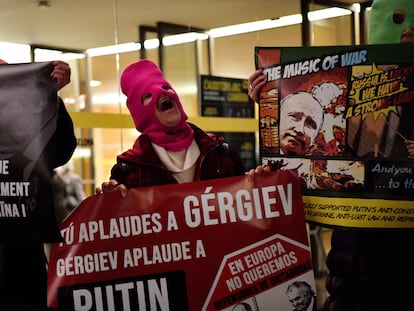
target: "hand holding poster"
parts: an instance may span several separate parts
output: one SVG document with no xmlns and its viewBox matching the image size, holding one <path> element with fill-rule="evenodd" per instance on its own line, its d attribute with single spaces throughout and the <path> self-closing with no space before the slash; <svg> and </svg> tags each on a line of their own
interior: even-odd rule
<svg viewBox="0 0 414 311">
<path fill-rule="evenodd" d="M 411 123 L 414 118 L 414 58 L 411 46 L 397 45 L 290 48 L 256 47 L 256 67 L 262 69 L 268 80 L 260 95 L 259 104 L 261 160 L 263 164 L 280 163 L 286 168 L 297 168 L 300 175 L 304 197 L 306 220 L 331 227 L 366 228 L 414 228 L 414 208 L 412 204 L 414 184 L 414 128 Z"/>
<path fill-rule="evenodd" d="M 48 305 L 59 309 L 99 310 L 230 310 L 233 305 L 246 300 L 260 306 L 260 310 L 273 310 L 275 300 L 282 305 L 290 306 L 285 294 L 288 282 L 298 279 L 307 281 L 314 288 L 313 274 L 298 177 L 295 170 L 284 170 L 256 177 L 254 181 L 242 176 L 182 184 L 130 189 L 126 198 L 115 192 L 92 196 L 83 201 L 64 222 L 61 227 L 66 243 L 56 244 L 52 247 L 49 266 L 48 295 Z"/>
</svg>

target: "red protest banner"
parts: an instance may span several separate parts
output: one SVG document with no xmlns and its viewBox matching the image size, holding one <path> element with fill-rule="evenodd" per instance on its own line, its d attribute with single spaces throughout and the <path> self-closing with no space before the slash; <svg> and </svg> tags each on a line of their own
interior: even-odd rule
<svg viewBox="0 0 414 311">
<path fill-rule="evenodd" d="M 282 287 L 289 281 L 298 278 L 305 278 L 314 287 L 311 261 L 298 175 L 295 170 L 284 170 L 257 177 L 253 182 L 242 176 L 182 184 L 130 189 L 127 196 L 123 197 L 117 192 L 89 197 L 65 220 L 60 229 L 66 242 L 53 245 L 50 257 L 48 287 L 48 306 L 56 308 L 78 310 L 223 310 L 247 299 L 254 299 L 256 304 L 265 304 L 260 310 L 268 310 L 278 298 L 289 304 Z"/>
</svg>

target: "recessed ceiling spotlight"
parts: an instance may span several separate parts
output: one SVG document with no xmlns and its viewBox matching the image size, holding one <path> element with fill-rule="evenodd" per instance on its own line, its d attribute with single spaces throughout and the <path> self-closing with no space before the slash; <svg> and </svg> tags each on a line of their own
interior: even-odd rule
<svg viewBox="0 0 414 311">
<path fill-rule="evenodd" d="M 39 1 L 38 2 L 38 7 L 46 8 L 50 7 L 50 4 L 48 0 L 41 0 Z"/>
</svg>

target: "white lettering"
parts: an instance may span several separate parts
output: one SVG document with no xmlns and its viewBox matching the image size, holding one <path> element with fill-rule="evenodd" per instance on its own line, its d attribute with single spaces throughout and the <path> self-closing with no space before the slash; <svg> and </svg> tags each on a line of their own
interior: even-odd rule
<svg viewBox="0 0 414 311">
<path fill-rule="evenodd" d="M 184 198 L 183 203 L 183 209 L 187 226 L 194 228 L 202 225 L 207 226 L 212 225 L 223 224 L 229 222 L 236 222 L 238 219 L 242 221 L 249 221 L 253 219 L 274 218 L 292 215 L 293 211 L 293 191 L 292 184 L 271 186 L 260 188 L 254 188 L 250 190 L 244 189 L 238 190 L 234 195 L 229 192 L 220 192 L 216 193 L 212 192 L 212 187 L 207 187 L 204 193 L 198 198 L 194 195 L 189 195 Z"/>
</svg>

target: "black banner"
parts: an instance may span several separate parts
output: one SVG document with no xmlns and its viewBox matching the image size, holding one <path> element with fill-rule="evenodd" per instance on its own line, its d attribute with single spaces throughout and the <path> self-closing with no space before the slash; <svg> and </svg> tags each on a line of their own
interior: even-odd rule
<svg viewBox="0 0 414 311">
<path fill-rule="evenodd" d="M 53 210 L 52 183 L 53 160 L 55 156 L 53 137 L 56 130 L 57 118 L 57 96 L 56 83 L 51 77 L 53 63 L 46 63 L 14 64 L 0 65 L 0 112 L 2 117 L 0 123 L 0 177 L 0 236 L 2 240 L 13 240 L 30 239 L 46 241 L 57 241 L 60 237 Z"/>
</svg>

